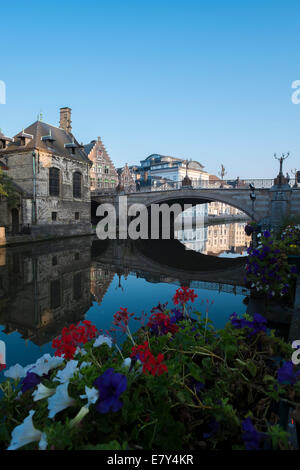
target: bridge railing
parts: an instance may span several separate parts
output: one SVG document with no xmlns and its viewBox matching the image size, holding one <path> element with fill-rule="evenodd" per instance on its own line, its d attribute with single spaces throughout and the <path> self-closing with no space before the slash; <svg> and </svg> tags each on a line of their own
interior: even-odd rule
<svg viewBox="0 0 300 470">
<path fill-rule="evenodd" d="M 270 189 L 274 184 L 274 179 L 242 179 L 236 178 L 238 179 L 219 180 L 221 179 L 211 180 L 191 181 L 191 187 L 194 189 L 221 189 L 226 190 L 239 189 L 245 189 L 250 190 L 250 184 L 254 186 L 255 189 Z M 129 194 L 137 192 L 144 192 L 167 191 L 183 189 L 182 181 L 155 182 L 151 184 L 142 186 L 137 182 L 135 189 L 131 187 L 124 189 L 121 194 Z M 111 195 L 116 195 L 116 188 L 102 188 L 91 192 L 92 196 Z M 291 187 L 300 189 L 300 184 L 297 185 L 295 178 L 291 178 L 289 182 Z"/>
</svg>

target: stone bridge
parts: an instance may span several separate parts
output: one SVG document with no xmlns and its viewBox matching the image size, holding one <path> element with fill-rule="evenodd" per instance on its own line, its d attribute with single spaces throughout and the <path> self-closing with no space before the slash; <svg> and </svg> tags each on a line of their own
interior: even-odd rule
<svg viewBox="0 0 300 470">
<path fill-rule="evenodd" d="M 284 216 L 296 217 L 300 215 L 300 188 L 292 188 L 288 185 L 276 185 L 270 188 L 255 189 L 255 200 L 250 198 L 251 190 L 247 188 L 201 188 L 183 187 L 179 189 L 140 191 L 129 193 L 123 192 L 107 194 L 92 194 L 92 207 L 96 208 L 99 204 L 110 203 L 114 205 L 118 214 L 120 196 L 127 196 L 127 205 L 128 209 L 134 204 L 142 204 L 148 207 L 152 204 L 161 204 L 166 203 L 170 205 L 177 203 L 182 205 L 186 204 L 190 204 L 194 205 L 216 201 L 222 202 L 234 207 L 246 213 L 250 219 L 268 226 L 277 226 Z"/>
</svg>

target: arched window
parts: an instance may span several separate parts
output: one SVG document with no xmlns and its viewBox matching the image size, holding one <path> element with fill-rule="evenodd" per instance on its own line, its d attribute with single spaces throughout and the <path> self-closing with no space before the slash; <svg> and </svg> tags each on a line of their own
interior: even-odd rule
<svg viewBox="0 0 300 470">
<path fill-rule="evenodd" d="M 80 172 L 75 172 L 73 175 L 73 197 L 76 198 L 81 198 L 81 179 L 82 177 Z"/>
<path fill-rule="evenodd" d="M 52 167 L 49 170 L 49 195 L 52 196 L 59 196 L 60 190 L 60 170 L 56 168 Z"/>
</svg>

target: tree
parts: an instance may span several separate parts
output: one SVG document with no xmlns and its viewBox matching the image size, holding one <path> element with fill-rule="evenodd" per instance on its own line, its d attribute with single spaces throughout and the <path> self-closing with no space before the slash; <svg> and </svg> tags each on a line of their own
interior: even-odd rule
<svg viewBox="0 0 300 470">
<path fill-rule="evenodd" d="M 7 202 L 9 207 L 13 207 L 18 201 L 18 194 L 14 186 L 12 179 L 9 177 L 0 169 L 0 196 L 3 197 L 7 198 Z"/>
</svg>

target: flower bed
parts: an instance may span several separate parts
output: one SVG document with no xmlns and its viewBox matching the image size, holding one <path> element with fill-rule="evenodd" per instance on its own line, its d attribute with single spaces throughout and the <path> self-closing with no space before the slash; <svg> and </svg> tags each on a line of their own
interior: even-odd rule
<svg viewBox="0 0 300 470">
<path fill-rule="evenodd" d="M 34 364 L 24 368 L 17 365 L 5 372 L 7 379 L 1 386 L 3 393 L 0 403 L 0 449 L 19 449 L 128 449 L 176 450 L 185 449 L 290 449 L 287 432 L 279 425 L 279 404 L 285 402 L 299 411 L 300 401 L 300 375 L 290 361 L 292 348 L 268 331 L 265 319 L 256 313 L 253 318 L 245 316 L 240 318 L 234 313 L 224 329 L 215 331 L 208 317 L 208 304 L 204 314 L 193 311 L 191 305 L 196 297 L 192 289 L 177 289 L 174 299 L 175 307 L 160 304 L 154 308 L 149 319 L 139 318 L 144 323 L 134 335 L 130 332 L 130 320 L 133 315 L 123 308 L 114 315 L 112 337 L 99 333 L 91 323 L 86 321 L 63 330 L 61 336 L 53 341 L 55 356 L 45 355 Z M 113 338 L 116 329 L 127 335 L 121 349 Z"/>
<path fill-rule="evenodd" d="M 300 225 L 288 225 L 282 232 L 280 237 L 281 241 L 281 245 L 285 251 L 288 255 L 300 255 Z"/>
<path fill-rule="evenodd" d="M 259 294 L 265 295 L 269 298 L 274 298 L 279 299 L 284 298 L 284 301 L 289 303 L 293 301 L 293 291 L 297 270 L 295 266 L 289 265 L 285 248 L 282 243 L 275 240 L 271 235 L 269 231 L 264 231 L 260 238 L 260 243 L 256 248 L 252 247 L 248 248 L 248 257 L 246 267 L 246 285 L 254 291 Z"/>
</svg>

